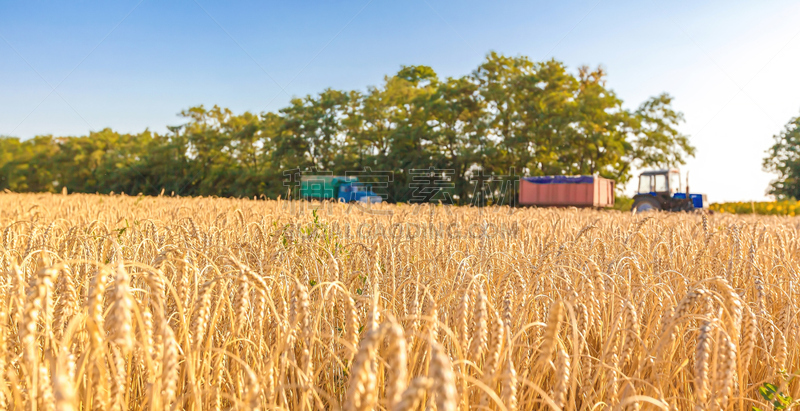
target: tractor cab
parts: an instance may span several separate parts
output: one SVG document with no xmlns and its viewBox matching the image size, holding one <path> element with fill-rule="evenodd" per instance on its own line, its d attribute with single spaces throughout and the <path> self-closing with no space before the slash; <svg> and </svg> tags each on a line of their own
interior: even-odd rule
<svg viewBox="0 0 800 411">
<path fill-rule="evenodd" d="M 649 170 L 640 174 L 637 193 L 634 197 L 634 203 L 631 211 L 641 212 L 654 210 L 675 211 L 691 211 L 700 208 L 707 208 L 707 202 L 704 194 L 688 194 L 688 178 L 686 190 L 682 191 L 680 173 L 678 169 Z"/>
<path fill-rule="evenodd" d="M 637 194 L 642 194 L 646 193 L 654 195 L 660 193 L 668 194 L 670 197 L 675 193 L 680 192 L 680 175 L 679 171 L 675 169 L 669 170 L 656 170 L 643 172 L 639 177 L 639 186 Z"/>
</svg>

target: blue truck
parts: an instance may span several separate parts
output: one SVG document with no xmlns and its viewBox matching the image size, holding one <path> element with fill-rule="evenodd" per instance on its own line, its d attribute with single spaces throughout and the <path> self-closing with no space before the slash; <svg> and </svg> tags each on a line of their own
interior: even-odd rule
<svg viewBox="0 0 800 411">
<path fill-rule="evenodd" d="M 708 202 L 705 194 L 689 193 L 688 180 L 684 191 L 681 190 L 681 179 L 679 169 L 664 169 L 659 170 L 646 171 L 640 174 L 637 193 L 634 197 L 634 202 L 632 206 L 632 211 L 641 212 L 654 210 L 675 211 L 691 211 L 708 209 Z"/>
<path fill-rule="evenodd" d="M 334 200 L 347 203 L 353 202 L 370 203 L 382 203 L 382 197 L 372 191 L 371 185 L 359 182 L 357 177 L 351 176 L 311 175 L 301 177 L 300 198 L 308 200 Z"/>
</svg>

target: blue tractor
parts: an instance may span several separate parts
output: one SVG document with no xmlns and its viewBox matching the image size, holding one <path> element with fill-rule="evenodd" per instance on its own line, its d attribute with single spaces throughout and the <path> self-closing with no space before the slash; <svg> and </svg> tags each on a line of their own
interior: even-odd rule
<svg viewBox="0 0 800 411">
<path fill-rule="evenodd" d="M 686 211 L 703 210 L 708 208 L 708 203 L 705 194 L 690 194 L 688 187 L 688 178 L 685 192 L 682 193 L 680 173 L 677 169 L 658 170 L 646 171 L 640 174 L 637 194 L 634 197 L 632 211 L 639 212 L 659 210 L 668 211 Z"/>
</svg>

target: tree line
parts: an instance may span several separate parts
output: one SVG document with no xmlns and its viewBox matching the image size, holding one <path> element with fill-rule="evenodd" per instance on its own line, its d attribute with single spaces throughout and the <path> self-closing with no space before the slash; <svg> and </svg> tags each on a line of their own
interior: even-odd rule
<svg viewBox="0 0 800 411">
<path fill-rule="evenodd" d="M 632 177 L 631 169 L 680 165 L 695 152 L 687 137 L 676 130 L 684 116 L 672 107 L 672 97 L 666 94 L 651 97 L 635 110 L 624 109 L 622 100 L 606 84 L 606 73 L 600 68 L 581 67 L 573 74 L 558 60 L 535 62 L 525 57 L 510 57 L 491 52 L 471 74 L 456 78 L 441 78 L 428 66 L 403 66 L 395 75 L 385 77 L 384 84 L 362 92 L 327 89 L 318 94 L 292 99 L 289 105 L 275 112 L 234 114 L 226 108 L 197 106 L 179 113 L 186 122 L 160 134 L 149 130 L 136 134 L 125 134 L 106 129 L 76 137 L 38 136 L 26 140 L 10 137 L 0 137 L 0 188 L 15 191 L 60 191 L 66 186 L 70 192 L 146 194 L 207 195 L 243 197 L 285 195 L 284 172 L 294 169 L 339 173 L 366 168 L 395 172 L 388 194 L 390 201 L 408 201 L 409 170 L 433 168 L 453 171 L 454 197 L 463 203 L 471 197 L 470 177 L 476 173 L 505 174 L 513 168 L 520 175 L 597 174 L 624 183 Z"/>
</svg>

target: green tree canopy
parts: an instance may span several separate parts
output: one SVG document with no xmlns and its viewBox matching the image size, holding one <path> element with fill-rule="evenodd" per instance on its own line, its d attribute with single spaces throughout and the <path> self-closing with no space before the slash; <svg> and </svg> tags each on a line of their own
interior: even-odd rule
<svg viewBox="0 0 800 411">
<path fill-rule="evenodd" d="M 581 67 L 574 73 L 558 60 L 534 62 L 524 56 L 510 57 L 493 52 L 470 74 L 455 78 L 440 78 L 431 67 L 420 65 L 403 66 L 395 75 L 385 77 L 384 83 L 361 92 L 327 89 L 318 94 L 292 99 L 289 105 L 275 112 L 234 114 L 228 108 L 196 106 L 179 113 L 185 122 L 162 134 L 147 130 L 137 134 L 123 134 L 106 129 L 78 137 L 39 136 L 28 140 L 0 136 L 0 187 L 18 191 L 58 191 L 63 187 L 79 192 L 174 193 L 181 195 L 256 196 L 276 197 L 284 193 L 283 172 L 294 169 L 342 174 L 350 170 L 372 169 L 396 173 L 388 193 L 392 202 L 409 200 L 409 171 L 419 169 L 449 170 L 455 186 L 450 192 L 459 202 L 468 202 L 474 193 L 470 179 L 479 173 L 506 174 L 511 168 L 523 175 L 598 174 L 624 183 L 631 178 L 631 168 L 663 167 L 683 164 L 695 152 L 687 137 L 676 129 L 684 117 L 672 107 L 672 97 L 664 93 L 647 100 L 635 111 L 624 109 L 622 100 L 607 85 L 604 69 Z"/>
<path fill-rule="evenodd" d="M 767 155 L 763 162 L 764 170 L 779 175 L 770 185 L 768 194 L 773 195 L 779 199 L 800 198 L 800 116 L 792 118 L 787 124 L 782 132 L 774 136 L 774 143 L 767 151 Z"/>
</svg>

